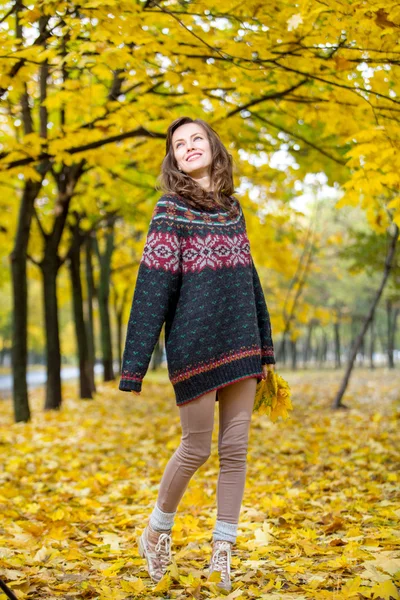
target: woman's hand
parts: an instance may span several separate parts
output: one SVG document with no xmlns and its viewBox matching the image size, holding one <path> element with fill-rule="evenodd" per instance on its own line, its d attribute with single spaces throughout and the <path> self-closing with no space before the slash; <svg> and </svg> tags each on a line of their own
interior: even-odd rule
<svg viewBox="0 0 400 600">
<path fill-rule="evenodd" d="M 262 364 L 264 377 L 265 379 L 267 376 L 268 371 L 274 371 L 275 369 L 275 365 L 273 364 L 264 364 L 263 366 Z"/>
<path fill-rule="evenodd" d="M 140 395 L 141 392 L 135 391 L 136 390 L 131 390 L 132 393 L 136 395 Z"/>
</svg>

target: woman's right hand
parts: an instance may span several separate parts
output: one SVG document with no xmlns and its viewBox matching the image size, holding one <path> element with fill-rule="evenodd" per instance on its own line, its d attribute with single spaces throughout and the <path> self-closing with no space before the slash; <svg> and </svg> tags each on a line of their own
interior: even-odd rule
<svg viewBox="0 0 400 600">
<path fill-rule="evenodd" d="M 136 390 L 131 390 L 132 393 L 136 395 L 140 395 L 141 392 L 135 391 Z"/>
</svg>

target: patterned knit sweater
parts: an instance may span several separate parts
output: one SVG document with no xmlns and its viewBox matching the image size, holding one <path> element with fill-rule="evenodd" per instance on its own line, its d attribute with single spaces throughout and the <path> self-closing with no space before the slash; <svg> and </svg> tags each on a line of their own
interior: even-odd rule
<svg viewBox="0 0 400 600">
<path fill-rule="evenodd" d="M 173 386 L 178 407 L 210 391 L 249 377 L 256 377 L 259 382 L 263 375 L 262 364 L 275 363 L 270 319 L 259 277 L 252 259 L 243 211 L 238 200 L 232 196 L 231 201 L 236 203 L 237 215 L 230 219 L 228 212 L 215 204 L 209 209 L 192 209 L 181 196 L 166 193 L 156 202 L 139 267 L 127 331 L 119 389 L 123 391 L 141 391 L 142 383 L 162 327 L 165 322 L 165 341 L 169 378 Z"/>
</svg>

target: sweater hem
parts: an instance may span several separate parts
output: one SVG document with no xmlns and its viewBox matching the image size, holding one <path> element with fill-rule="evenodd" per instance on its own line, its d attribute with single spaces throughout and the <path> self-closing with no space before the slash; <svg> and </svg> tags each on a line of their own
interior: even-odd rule
<svg viewBox="0 0 400 600">
<path fill-rule="evenodd" d="M 208 371 L 198 373 L 187 379 L 174 383 L 173 385 L 176 397 L 176 403 L 178 406 L 195 399 L 213 390 L 224 387 L 229 384 L 249 377 L 255 377 L 260 381 L 263 377 L 263 369 L 261 363 L 261 358 L 259 354 L 256 355 L 244 356 L 243 358 L 224 364 L 218 366 Z"/>
<path fill-rule="evenodd" d="M 238 381 L 243 380 L 250 378 L 256 377 L 257 381 L 261 379 L 262 373 L 258 372 L 256 373 L 248 374 L 230 381 L 222 385 L 216 386 L 204 391 L 199 395 L 181 402 L 177 403 L 178 406 L 181 406 L 191 402 L 192 401 L 211 391 L 221 389 L 229 385 Z M 216 401 L 218 401 L 218 394 L 216 397 Z"/>
</svg>

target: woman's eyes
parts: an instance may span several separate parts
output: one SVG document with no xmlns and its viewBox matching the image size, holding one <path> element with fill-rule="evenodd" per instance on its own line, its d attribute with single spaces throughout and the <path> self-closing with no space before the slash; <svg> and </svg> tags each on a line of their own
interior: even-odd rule
<svg viewBox="0 0 400 600">
<path fill-rule="evenodd" d="M 202 139 L 202 138 L 201 136 L 197 136 L 193 139 L 195 140 L 198 139 Z M 176 146 L 177 149 L 182 143 L 183 142 L 178 142 Z"/>
</svg>

